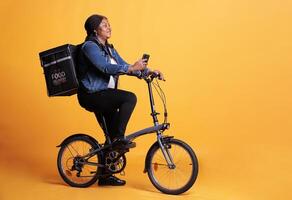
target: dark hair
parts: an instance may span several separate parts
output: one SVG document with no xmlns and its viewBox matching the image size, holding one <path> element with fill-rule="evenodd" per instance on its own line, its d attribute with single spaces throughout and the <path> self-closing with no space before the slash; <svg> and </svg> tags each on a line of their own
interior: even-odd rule
<svg viewBox="0 0 292 200">
<path fill-rule="evenodd" d="M 100 24 L 103 19 L 107 19 L 106 17 L 102 15 L 94 14 L 87 18 L 87 20 L 85 22 L 84 27 L 86 31 L 88 36 L 92 35 L 96 35 L 95 34 L 94 30 L 96 30 Z"/>
</svg>

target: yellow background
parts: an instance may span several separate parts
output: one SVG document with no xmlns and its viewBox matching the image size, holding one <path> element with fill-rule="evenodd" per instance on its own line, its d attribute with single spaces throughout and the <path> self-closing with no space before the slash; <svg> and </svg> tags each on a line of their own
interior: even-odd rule
<svg viewBox="0 0 292 200">
<path fill-rule="evenodd" d="M 43 0 L 9 1 L 5 0 L 0 2 L 0 48 L 1 112 L 0 131 L 1 135 L 0 146 L 0 199 L 83 199 L 112 198 L 169 199 L 228 200 L 291 199 L 292 172 L 291 146 L 292 116 L 291 95 L 292 79 L 292 25 L 292 2 L 288 0 L 246 0 L 242 1 L 226 0 L 188 0 L 180 1 L 162 0 L 154 1 L 118 0 L 114 1 L 54 0 Z M 83 25 L 86 18 L 93 13 L 99 13 L 108 17 L 113 29 L 111 41 L 124 59 L 131 63 L 141 57 L 144 52 L 151 54 L 149 65 L 164 72 L 167 81 L 162 83 L 167 99 L 171 128 L 168 134 L 187 141 L 195 150 L 199 159 L 200 169 L 197 181 L 192 189 L 184 195 L 177 197 L 169 197 L 158 192 L 150 183 L 146 175 L 142 173 L 144 158 L 149 146 L 154 142 L 155 137 L 150 135 L 137 139 L 137 147 L 128 154 L 128 163 L 126 174 L 127 186 L 118 188 L 109 187 L 101 188 L 95 185 L 86 189 L 77 189 L 66 186 L 58 175 L 56 165 L 57 145 L 66 137 L 73 133 L 80 132 L 88 133 L 102 142 L 103 137 L 93 115 L 80 107 L 75 97 L 48 98 L 43 74 L 38 55 L 41 51 L 67 43 L 76 44 L 81 43 L 85 36 Z M 136 78 L 122 77 L 120 87 L 137 93 L 138 103 L 127 128 L 128 133 L 151 125 L 150 112 L 146 84 Z M 156 107 L 161 108 L 158 98 Z"/>
</svg>

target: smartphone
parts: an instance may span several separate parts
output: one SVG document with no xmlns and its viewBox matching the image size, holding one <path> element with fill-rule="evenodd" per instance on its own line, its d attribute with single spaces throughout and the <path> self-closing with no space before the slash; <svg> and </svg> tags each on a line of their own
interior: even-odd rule
<svg viewBox="0 0 292 200">
<path fill-rule="evenodd" d="M 150 55 L 146 54 L 143 54 L 142 59 L 146 59 L 146 63 L 148 63 L 148 62 Z"/>
</svg>

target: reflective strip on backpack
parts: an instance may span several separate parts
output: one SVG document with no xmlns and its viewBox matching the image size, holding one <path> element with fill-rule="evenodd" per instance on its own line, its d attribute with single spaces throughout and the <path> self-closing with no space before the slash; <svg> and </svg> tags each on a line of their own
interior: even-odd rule
<svg viewBox="0 0 292 200">
<path fill-rule="evenodd" d="M 53 65 L 57 63 L 62 62 L 66 60 L 69 60 L 73 57 L 69 56 L 66 56 L 68 57 L 61 58 L 55 61 L 45 64 L 43 67 L 47 67 Z"/>
</svg>

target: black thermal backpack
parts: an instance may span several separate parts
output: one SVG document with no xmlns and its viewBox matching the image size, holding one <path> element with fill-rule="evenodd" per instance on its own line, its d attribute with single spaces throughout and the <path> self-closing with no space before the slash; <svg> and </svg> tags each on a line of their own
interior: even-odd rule
<svg viewBox="0 0 292 200">
<path fill-rule="evenodd" d="M 77 71 L 77 60 L 78 54 L 82 44 L 76 45 L 68 44 L 63 45 L 38 53 L 41 61 L 41 66 L 43 67 L 46 83 L 47 89 L 47 93 L 49 97 L 56 96 L 69 96 L 77 93 L 77 90 L 79 86 Z"/>
</svg>

